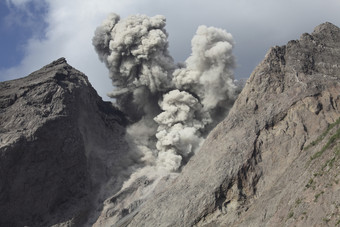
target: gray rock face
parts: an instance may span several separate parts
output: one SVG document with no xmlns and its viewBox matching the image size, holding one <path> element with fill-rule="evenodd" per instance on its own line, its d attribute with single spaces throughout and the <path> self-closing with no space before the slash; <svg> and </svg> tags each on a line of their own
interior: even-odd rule
<svg viewBox="0 0 340 227">
<path fill-rule="evenodd" d="M 158 193 L 142 205 L 138 213 L 132 217 L 128 226 L 320 226 L 338 224 L 340 219 L 340 177 L 338 173 L 340 166 L 340 138 L 340 125 L 338 120 L 340 116 L 340 29 L 332 24 L 326 23 L 318 26 L 312 34 L 303 34 L 299 40 L 291 41 L 285 46 L 271 48 L 263 61 L 254 71 L 226 119 L 217 126 L 209 135 L 202 148 L 188 163 L 179 177 L 166 189 Z"/>
<path fill-rule="evenodd" d="M 124 138 L 126 120 L 121 113 L 113 107 L 111 103 L 103 102 L 89 83 L 86 76 L 73 68 L 66 63 L 65 59 L 61 58 L 24 78 L 0 83 L 0 226 L 79 226 L 96 218 L 95 210 L 100 210 L 100 202 L 109 196 L 105 192 L 113 192 L 118 189 L 125 178 L 122 173 L 122 166 L 129 165 L 131 161 L 127 153 L 128 148 Z"/>
<path fill-rule="evenodd" d="M 176 179 L 162 182 L 155 190 L 155 195 L 141 204 L 134 204 L 133 212 L 126 211 L 121 220 L 107 218 L 109 212 L 124 211 L 123 201 L 138 195 L 139 183 L 145 185 L 143 179 L 131 188 L 119 192 L 123 183 L 129 176 L 128 166 L 134 166 L 136 157 L 131 153 L 124 137 L 127 122 L 122 114 L 111 103 L 103 102 L 89 83 L 85 75 L 68 65 L 65 59 L 60 59 L 24 78 L 0 83 L 0 226 L 90 226 L 94 224 L 98 226 L 284 226 L 334 226 L 340 224 L 340 29 L 328 22 L 317 27 L 312 34 L 303 34 L 299 40 L 291 41 L 285 46 L 271 48 L 262 63 L 255 69 L 226 119 L 210 133 L 201 150 L 193 156 Z M 115 207 L 103 211 L 103 200 Z"/>
</svg>

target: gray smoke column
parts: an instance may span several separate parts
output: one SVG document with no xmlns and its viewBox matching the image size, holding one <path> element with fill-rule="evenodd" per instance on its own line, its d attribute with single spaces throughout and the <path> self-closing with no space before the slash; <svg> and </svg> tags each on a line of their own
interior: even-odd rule
<svg viewBox="0 0 340 227">
<path fill-rule="evenodd" d="M 202 112 L 202 106 L 197 98 L 185 91 L 180 91 L 176 89 L 171 91 L 163 96 L 163 100 L 159 103 L 163 112 L 153 119 L 159 124 L 157 131 L 156 137 L 158 140 L 156 146 L 159 152 L 158 155 L 160 164 L 169 170 L 177 170 L 181 165 L 182 158 L 187 159 L 197 150 L 203 141 L 200 130 L 203 130 L 205 125 L 209 119 L 205 119 L 201 116 Z M 171 164 L 168 164 L 170 160 Z"/>
<path fill-rule="evenodd" d="M 117 14 L 110 14 L 108 18 L 96 29 L 93 44 L 100 58 L 107 65 L 115 90 L 109 95 L 116 100 L 117 104 L 130 118 L 134 122 L 128 129 L 128 139 L 134 152 L 142 155 L 142 162 L 149 166 L 153 166 L 166 172 L 177 172 L 199 148 L 208 132 L 224 117 L 236 98 L 237 87 L 234 82 L 233 73 L 235 62 L 232 50 L 234 44 L 232 36 L 224 30 L 212 27 L 200 26 L 192 40 L 192 54 L 185 62 L 182 68 L 176 68 L 173 60 L 168 51 L 168 35 L 165 29 L 166 21 L 163 16 L 150 17 L 143 15 L 132 16 L 121 20 Z"/>
<path fill-rule="evenodd" d="M 235 59 L 232 53 L 234 43 L 233 40 L 232 35 L 224 30 L 212 27 L 200 26 L 197 30 L 196 34 L 192 40 L 192 54 L 186 61 L 186 67 L 176 70 L 173 75 L 173 81 L 176 87 L 176 88 L 188 91 L 193 94 L 196 94 L 203 106 L 203 111 L 207 111 L 211 115 L 213 124 L 217 124 L 216 119 L 220 120 L 221 117 L 225 117 L 226 113 L 235 99 L 236 94 L 235 92 L 237 87 L 234 82 L 233 70 L 235 66 Z"/>
<path fill-rule="evenodd" d="M 101 60 L 105 63 L 109 70 L 115 89 L 109 96 L 116 99 L 122 110 L 134 119 L 139 119 L 145 114 L 153 114 L 158 111 L 157 105 L 158 93 L 168 90 L 171 83 L 171 74 L 175 67 L 173 61 L 168 52 L 168 36 L 164 28 L 166 23 L 165 17 L 161 16 L 148 17 L 144 15 L 131 16 L 121 21 L 119 16 L 111 13 L 108 17 L 96 31 L 93 40 L 93 44 Z"/>
<path fill-rule="evenodd" d="M 180 68 L 176 66 L 168 50 L 168 37 L 165 27 L 166 22 L 163 16 L 148 17 L 144 15 L 131 16 L 121 20 L 117 14 L 110 14 L 106 20 L 96 29 L 93 44 L 100 60 L 104 62 L 109 70 L 114 89 L 110 96 L 116 100 L 116 104 L 130 119 L 132 123 L 127 129 L 127 139 L 129 143 L 131 154 L 140 162 L 125 168 L 130 177 L 118 193 L 114 197 L 123 204 L 117 207 L 113 204 L 107 203 L 104 209 L 116 214 L 113 218 L 118 221 L 122 218 L 122 212 L 127 210 L 131 212 L 154 191 L 156 187 L 164 186 L 164 179 L 174 179 L 183 166 L 199 149 L 209 131 L 221 120 L 225 117 L 240 90 L 235 84 L 233 73 L 235 62 L 232 50 L 234 44 L 232 36 L 224 30 L 212 27 L 200 26 L 192 40 L 192 54 Z"/>
</svg>

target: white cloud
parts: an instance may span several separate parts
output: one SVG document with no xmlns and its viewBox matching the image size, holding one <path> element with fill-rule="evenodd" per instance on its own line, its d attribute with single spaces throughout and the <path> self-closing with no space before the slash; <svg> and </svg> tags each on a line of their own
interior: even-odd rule
<svg viewBox="0 0 340 227">
<path fill-rule="evenodd" d="M 60 57 L 65 57 L 71 65 L 84 72 L 98 92 L 103 96 L 112 89 L 106 68 L 98 59 L 91 42 L 95 29 L 110 12 L 114 12 L 124 18 L 128 15 L 139 13 L 151 16 L 158 14 L 166 15 L 167 21 L 166 29 L 169 34 L 170 52 L 176 60 L 185 60 L 190 53 L 190 41 L 199 25 L 204 24 L 208 26 L 221 27 L 231 33 L 235 40 L 235 53 L 238 64 L 241 68 L 236 70 L 235 77 L 246 77 L 261 60 L 270 46 L 286 44 L 290 39 L 298 39 L 303 32 L 312 32 L 314 27 L 321 23 L 328 21 L 340 27 L 339 0 L 320 0 L 306 1 L 280 0 L 276 1 L 268 0 L 251 1 L 247 0 L 234 1 L 206 0 L 199 1 L 193 0 L 182 1 L 178 0 L 167 1 L 163 0 L 77 0 L 6 0 L 7 6 L 20 8 L 22 12 L 28 13 L 33 5 L 48 4 L 48 12 L 44 19 L 47 25 L 42 39 L 40 34 L 32 37 L 24 48 L 25 58 L 17 67 L 0 71 L 1 75 L 8 79 L 26 75 Z M 41 27 L 37 27 L 39 31 L 33 32 L 41 32 Z"/>
<path fill-rule="evenodd" d="M 90 81 L 97 89 L 101 96 L 106 99 L 106 93 L 112 90 L 111 82 L 108 77 L 108 72 L 103 63 L 99 61 L 91 42 L 95 29 L 108 14 L 113 11 L 124 12 L 124 9 L 128 7 L 131 1 L 125 1 L 122 3 L 116 1 L 104 0 L 99 1 L 93 0 L 82 1 L 80 0 L 57 0 L 59 1 L 48 0 L 47 2 L 49 9 L 45 19 L 47 23 L 47 27 L 45 31 L 45 37 L 41 39 L 34 37 L 29 40 L 24 48 L 25 56 L 22 62 L 17 66 L 0 72 L 3 77 L 7 80 L 25 76 L 60 57 L 66 57 L 69 64 L 83 72 L 89 77 Z M 25 4 L 24 0 L 21 1 L 17 0 L 14 4 Z"/>
<path fill-rule="evenodd" d="M 9 6 L 13 5 L 17 7 L 21 7 L 28 3 L 29 2 L 33 0 L 6 0 L 7 5 Z"/>
</svg>

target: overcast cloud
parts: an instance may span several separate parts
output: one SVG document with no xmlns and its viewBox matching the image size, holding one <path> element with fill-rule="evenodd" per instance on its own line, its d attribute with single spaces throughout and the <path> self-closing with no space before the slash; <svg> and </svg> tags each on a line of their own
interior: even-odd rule
<svg viewBox="0 0 340 227">
<path fill-rule="evenodd" d="M 1 81 L 25 76 L 60 57 L 65 57 L 72 66 L 83 72 L 89 77 L 90 81 L 104 99 L 108 99 L 106 95 L 112 88 L 106 67 L 99 60 L 91 42 L 95 29 L 110 12 L 115 12 L 123 18 L 133 14 L 144 14 L 151 16 L 159 14 L 164 15 L 167 19 L 166 29 L 169 34 L 170 53 L 176 61 L 183 61 L 191 54 L 191 47 L 190 42 L 200 24 L 222 28 L 233 35 L 235 42 L 235 53 L 238 67 L 235 73 L 236 78 L 248 78 L 253 69 L 263 58 L 270 46 L 286 44 L 290 39 L 298 39 L 303 32 L 312 32 L 314 27 L 321 23 L 328 21 L 340 27 L 340 0 L 256 0 L 241 0 L 237 1 L 225 0 L 211 0 L 207 1 L 191 0 L 167 0 L 99 0 L 6 0 L 6 4 L 1 2 L 0 7 L 8 7 L 10 12 L 6 17 L 2 16 L 1 26 L 9 25 L 17 29 L 19 34 L 21 30 L 31 29 L 25 42 L 17 45 L 23 56 L 18 55 L 13 67 L 0 63 L 0 69 Z M 1 50 L 6 48 L 6 41 L 1 40 Z M 5 55 L 11 50 L 7 49 L 0 54 Z"/>
</svg>

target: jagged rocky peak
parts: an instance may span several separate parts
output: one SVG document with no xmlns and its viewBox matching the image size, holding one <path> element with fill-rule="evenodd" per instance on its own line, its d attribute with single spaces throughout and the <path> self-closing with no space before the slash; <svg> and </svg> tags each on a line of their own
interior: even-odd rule
<svg viewBox="0 0 340 227">
<path fill-rule="evenodd" d="M 120 165 L 129 165 L 129 159 L 127 155 L 127 145 L 124 139 L 126 121 L 122 113 L 108 102 L 103 102 L 91 85 L 85 75 L 67 64 L 65 58 L 61 58 L 26 77 L 19 79 L 0 83 L 0 184 L 0 226 L 51 226 L 57 224 L 68 226 L 80 226 L 96 215 L 95 210 L 101 209 L 99 204 L 107 197 L 107 191 L 113 192 L 119 188 L 123 178 L 120 173 Z"/>
<path fill-rule="evenodd" d="M 289 41 L 287 45 L 271 48 L 262 62 L 256 67 L 226 118 L 211 131 L 200 150 L 188 162 L 176 179 L 169 181 L 160 181 L 153 194 L 141 205 L 144 198 L 138 199 L 139 194 L 149 183 L 142 177 L 130 187 L 121 187 L 136 167 L 136 154 L 132 154 L 125 138 L 125 128 L 128 123 L 123 114 L 109 102 L 103 102 L 91 85 L 85 75 L 68 65 L 65 59 L 61 58 L 24 78 L 0 83 L 0 226 L 123 226 L 311 226 L 338 225 L 340 218 L 340 154 L 340 29 L 331 23 L 324 23 L 315 28 L 314 33 L 302 35 L 299 40 Z M 129 211 L 125 204 L 131 204 Z"/>
<path fill-rule="evenodd" d="M 144 204 L 137 213 L 130 217 L 129 226 L 311 226 L 336 225 L 340 219 L 340 177 L 338 173 L 340 167 L 339 144 L 340 116 L 340 29 L 328 22 L 317 27 L 312 34 L 303 34 L 299 40 L 290 41 L 284 46 L 271 48 L 264 59 L 255 69 L 225 120 L 220 123 L 209 135 L 199 152 L 190 160 L 176 180 L 165 190 L 158 193 Z"/>
<path fill-rule="evenodd" d="M 272 71 L 278 72 L 282 71 L 284 66 L 285 72 L 297 72 L 305 74 L 311 74 L 322 73 L 328 75 L 336 73 L 340 66 L 339 61 L 340 43 L 339 45 L 340 33 L 339 28 L 332 24 L 327 22 L 316 27 L 312 34 L 304 33 L 299 40 L 295 40 L 289 41 L 287 45 L 281 47 L 277 46 L 270 49 L 267 54 L 264 63 L 269 63 Z M 263 68 L 263 63 L 259 65 Z"/>
<path fill-rule="evenodd" d="M 328 46 L 329 45 L 334 45 L 335 47 L 339 47 L 340 45 L 338 41 L 339 41 L 340 32 L 340 28 L 329 22 L 327 22 L 320 25 L 315 28 L 313 34 L 312 32 L 312 36 L 316 37 L 319 40 L 327 39 Z"/>
</svg>

